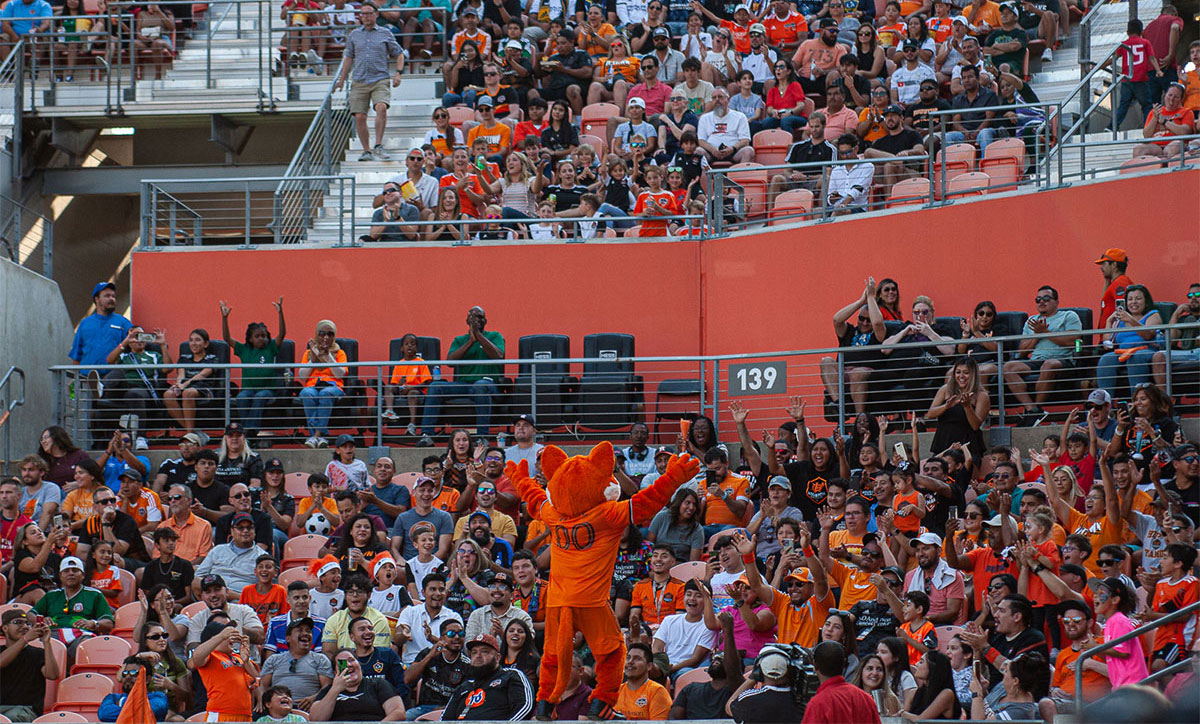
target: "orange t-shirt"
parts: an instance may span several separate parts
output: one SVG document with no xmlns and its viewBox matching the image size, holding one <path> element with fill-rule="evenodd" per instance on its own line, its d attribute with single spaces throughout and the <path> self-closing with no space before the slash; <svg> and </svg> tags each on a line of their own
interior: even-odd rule
<svg viewBox="0 0 1200 724">
<path fill-rule="evenodd" d="M 149 522 L 149 516 L 152 510 L 157 509 L 158 513 L 157 521 L 162 519 L 162 504 L 157 494 L 152 490 L 143 488 L 138 499 L 134 505 L 130 505 L 128 501 L 122 498 L 118 508 L 133 517 L 139 528 Z"/>
<path fill-rule="evenodd" d="M 406 363 L 394 365 L 392 374 L 389 384 L 396 386 L 400 385 L 415 386 L 423 384 L 432 380 L 430 370 L 419 355 L 412 361 L 402 361 Z"/>
<path fill-rule="evenodd" d="M 1099 321 L 1097 323 L 1098 328 L 1105 328 L 1108 319 L 1115 310 L 1116 301 L 1124 300 L 1127 287 L 1133 284 L 1132 280 L 1126 275 L 1122 274 L 1113 280 L 1106 289 L 1101 301 Z M 1096 480 L 1099 480 L 1098 474 Z"/>
<path fill-rule="evenodd" d="M 1179 581 L 1172 583 L 1167 579 L 1160 580 L 1156 585 L 1151 605 L 1152 610 L 1161 613 L 1166 613 L 1186 607 L 1200 599 L 1200 580 L 1190 574 L 1182 577 Z M 1164 625 L 1156 630 L 1153 646 L 1153 650 L 1157 651 L 1171 644 L 1177 644 L 1181 651 L 1186 651 L 1196 636 L 1198 617 L 1194 614 L 1186 620 Z M 1169 612 L 1166 608 L 1169 604 L 1173 606 Z"/>
<path fill-rule="evenodd" d="M 437 495 L 432 503 L 432 507 L 453 514 L 460 496 L 460 492 L 452 488 L 444 487 L 438 495 Z"/>
<path fill-rule="evenodd" d="M 976 26 L 976 30 L 972 32 L 977 35 L 985 35 L 991 31 L 1001 27 L 1002 23 L 1000 16 L 999 4 L 988 0 L 982 7 L 978 7 L 971 3 L 964 8 L 964 14 L 972 26 Z M 989 25 L 989 30 L 983 30 L 978 27 L 985 22 Z"/>
<path fill-rule="evenodd" d="M 706 503 L 705 520 L 705 525 L 738 525 L 742 524 L 742 519 L 734 515 L 723 498 L 706 493 L 705 499 Z M 730 474 L 717 486 L 724 492 L 728 492 L 732 498 L 745 500 L 749 502 L 748 494 L 749 482 L 746 478 Z"/>
<path fill-rule="evenodd" d="M 1200 69 L 1195 69 L 1180 77 L 1180 82 L 1184 83 L 1184 93 L 1183 106 L 1190 109 L 1195 113 L 1200 113 Z"/>
<path fill-rule="evenodd" d="M 299 516 L 306 513 L 313 509 L 315 503 L 313 497 L 303 497 L 297 503 L 297 507 L 296 511 Z M 338 513 L 335 502 L 332 497 L 327 496 L 322 501 L 322 507 L 325 512 L 337 515 Z"/>
<path fill-rule="evenodd" d="M 683 604 L 684 586 L 683 582 L 675 578 L 671 578 L 660 588 L 656 590 L 652 580 L 648 578 L 642 580 L 635 584 L 632 593 L 631 607 L 641 607 L 641 619 L 648 624 L 655 625 L 659 624 L 666 616 L 683 611 Z"/>
<path fill-rule="evenodd" d="M 932 17 L 926 21 L 926 25 L 934 39 L 938 43 L 944 42 L 952 33 L 953 25 L 953 20 L 949 17 L 944 18 Z"/>
<path fill-rule="evenodd" d="M 507 124 L 497 122 L 492 128 L 486 128 L 481 124 L 472 127 L 468 133 L 467 140 L 468 147 L 472 146 L 477 137 L 487 139 L 489 153 L 495 155 L 503 152 L 511 147 L 511 136 L 512 130 Z"/>
<path fill-rule="evenodd" d="M 1094 522 L 1085 514 L 1069 508 L 1068 527 L 1072 533 L 1082 534 L 1087 537 L 1092 545 L 1094 551 L 1098 552 L 1103 545 L 1122 543 L 1126 526 L 1122 524 L 1113 526 L 1106 515 Z M 1085 568 L 1095 576 L 1101 576 L 1102 572 L 1096 562 L 1098 555 L 1094 554 L 1084 561 Z"/>
<path fill-rule="evenodd" d="M 657 192 L 645 191 L 638 196 L 632 215 L 636 216 L 647 215 L 647 209 L 651 204 L 667 211 L 672 215 L 680 215 L 674 194 L 666 190 Z M 658 216 L 650 216 L 647 220 L 642 222 L 640 236 L 644 237 L 667 236 L 667 220 L 657 220 Z"/>
<path fill-rule="evenodd" d="M 608 54 L 610 49 L 610 39 L 616 36 L 616 29 L 609 23 L 603 22 L 599 29 L 593 29 L 589 22 L 576 31 L 582 42 L 582 49 L 594 58 L 602 57 Z"/>
<path fill-rule="evenodd" d="M 892 25 L 885 25 L 880 27 L 877 32 L 879 43 L 882 48 L 894 47 L 898 47 L 906 36 L 906 27 L 904 23 L 897 23 Z"/>
<path fill-rule="evenodd" d="M 1054 605 L 1060 601 L 1046 586 L 1039 575 L 1030 575 L 1028 585 L 1028 591 L 1027 595 L 1030 601 L 1036 606 Z M 1047 558 L 1053 562 L 1048 567 L 1057 576 L 1061 565 L 1061 557 L 1058 546 L 1053 539 L 1048 539 L 1043 543 L 1035 546 L 1038 556 Z"/>
<path fill-rule="evenodd" d="M 832 593 L 828 593 L 823 600 L 817 600 L 815 594 L 798 609 L 793 605 L 789 596 L 777 590 L 773 590 L 770 608 L 777 618 L 777 641 L 781 643 L 793 643 L 810 648 L 816 645 L 820 629 L 834 603 Z"/>
<path fill-rule="evenodd" d="M 854 555 L 861 555 L 863 547 L 863 537 L 853 535 L 847 530 L 832 530 L 829 536 L 829 545 L 831 549 L 835 549 L 844 546 L 848 552 Z"/>
<path fill-rule="evenodd" d="M 877 595 L 877 588 L 869 582 L 869 574 L 856 567 L 846 565 L 835 559 L 828 575 L 837 583 L 840 590 L 838 605 L 839 610 L 848 610 L 857 602 L 874 600 Z"/>
<path fill-rule="evenodd" d="M 1051 687 L 1061 689 L 1069 695 L 1075 695 L 1075 663 L 1082 651 L 1075 651 L 1069 644 L 1059 651 L 1053 670 Z M 1107 677 L 1093 670 L 1085 670 L 1083 674 L 1084 701 L 1095 701 L 1109 693 L 1111 685 Z M 1082 649 L 1093 648 L 1103 642 L 1096 640 L 1090 640 Z M 1099 658 L 1103 661 L 1103 655 Z"/>
<path fill-rule="evenodd" d="M 766 30 L 766 37 L 770 45 L 775 46 L 796 42 L 802 35 L 808 33 L 809 27 L 804 16 L 791 9 L 785 18 L 779 18 L 773 11 L 761 21 Z"/>
<path fill-rule="evenodd" d="M 240 658 L 231 656 L 218 652 L 213 652 L 205 665 L 198 669 L 208 695 L 206 710 L 210 712 L 241 716 L 245 716 L 247 722 L 252 714 L 255 679 L 240 665 Z"/>
<path fill-rule="evenodd" d="M 303 382 L 303 387 L 311 387 L 315 386 L 319 383 L 331 383 L 341 388 L 343 387 L 343 381 L 332 374 L 330 367 L 318 367 L 312 366 L 308 377 Z M 337 364 L 344 364 L 348 361 L 345 351 L 339 348 L 334 356 Z M 306 349 L 302 358 L 300 366 L 310 366 L 310 351 Z"/>
<path fill-rule="evenodd" d="M 895 514 L 894 521 L 897 529 L 906 532 L 916 532 L 921 526 L 921 518 L 912 513 L 900 514 L 900 508 L 909 504 L 917 506 L 923 506 L 924 502 L 920 492 L 915 490 L 907 494 L 896 493 L 893 499 L 892 509 Z"/>
<path fill-rule="evenodd" d="M 971 566 L 971 572 L 973 583 L 973 594 L 975 610 L 981 610 L 983 605 L 983 596 L 992 578 L 996 575 L 1007 572 L 1015 577 L 1020 573 L 1014 562 L 997 557 L 990 546 L 983 546 L 967 552 L 966 556 Z"/>
<path fill-rule="evenodd" d="M 719 25 L 730 32 L 734 43 L 734 47 L 736 51 L 744 56 L 751 52 L 751 48 L 749 34 L 749 26 L 740 26 L 731 20 L 722 20 Z"/>
<path fill-rule="evenodd" d="M 859 123 L 870 120 L 866 133 L 863 137 L 863 140 L 869 143 L 885 136 L 887 132 L 883 124 L 883 114 L 879 112 L 877 106 L 872 106 L 863 108 L 859 111 Z"/>
<path fill-rule="evenodd" d="M 630 690 L 627 683 L 622 683 L 618 693 L 617 701 L 613 708 L 627 719 L 632 720 L 655 721 L 664 721 L 668 718 L 672 702 L 671 696 L 664 686 L 648 678 L 644 684 L 636 690 Z"/>
<path fill-rule="evenodd" d="M 628 83 L 636 83 L 640 67 L 640 59 L 633 56 L 618 60 L 610 58 L 603 60 L 603 79 L 607 82 L 612 82 L 618 75 L 625 78 Z"/>
<path fill-rule="evenodd" d="M 900 5 L 901 5 L 900 12 L 902 16 L 906 17 L 918 11 L 923 7 L 923 3 L 919 1 L 907 0 L 901 0 Z"/>
<path fill-rule="evenodd" d="M 483 190 L 480 184 L 478 177 L 473 174 L 469 174 L 467 183 L 459 191 L 461 211 L 463 215 L 477 218 L 479 214 L 474 204 L 465 192 L 468 188 L 478 195 L 483 195 Z M 452 172 L 442 177 L 439 183 L 440 188 L 452 187 L 456 187 L 459 180 Z"/>
<path fill-rule="evenodd" d="M 106 570 L 102 571 L 97 570 L 93 572 L 91 579 L 87 583 L 87 585 L 100 591 L 104 594 L 106 598 L 114 599 L 122 593 L 123 589 L 120 579 L 120 570 L 115 566 L 110 565 Z"/>
<path fill-rule="evenodd" d="M 465 30 L 461 30 L 455 33 L 452 39 L 455 58 L 460 54 L 464 41 L 471 40 L 476 43 L 480 58 L 485 58 L 490 55 L 491 36 L 482 30 L 477 28 L 475 34 L 469 34 Z"/>
<path fill-rule="evenodd" d="M 920 626 L 914 630 L 911 622 L 905 622 L 899 627 L 899 631 L 917 641 L 921 642 L 930 648 L 936 649 L 938 645 L 937 637 L 934 624 L 928 620 Z M 910 666 L 916 665 L 923 653 L 908 643 Z"/>
<path fill-rule="evenodd" d="M 240 595 L 239 603 L 252 607 L 265 628 L 273 616 L 289 612 L 291 608 L 287 602 L 286 589 L 278 584 L 273 584 L 265 595 L 258 593 L 255 584 L 251 584 L 244 587 Z"/>
</svg>

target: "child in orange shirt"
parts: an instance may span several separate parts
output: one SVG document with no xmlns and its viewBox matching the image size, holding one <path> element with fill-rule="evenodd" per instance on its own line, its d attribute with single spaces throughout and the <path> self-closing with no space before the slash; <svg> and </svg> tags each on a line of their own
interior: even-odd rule
<svg viewBox="0 0 1200 724">
<path fill-rule="evenodd" d="M 238 603 L 252 607 L 263 624 L 266 628 L 273 616 L 289 612 L 290 607 L 287 601 L 286 588 L 274 582 L 278 571 L 276 562 L 273 556 L 264 553 L 257 558 L 255 569 L 256 583 L 243 587 Z"/>
<path fill-rule="evenodd" d="M 661 216 L 680 215 L 674 194 L 662 188 L 663 177 L 661 168 L 657 166 L 647 166 L 644 172 L 644 178 L 648 188 L 638 196 L 632 215 L 653 218 Z M 646 220 L 642 225 L 640 231 L 640 237 L 666 236 L 668 222 Z"/>
<path fill-rule="evenodd" d="M 1151 611 L 1143 614 L 1143 620 L 1154 620 L 1165 616 L 1200 600 L 1200 581 L 1191 574 L 1197 557 L 1197 550 L 1189 544 L 1170 543 L 1161 559 L 1161 568 L 1166 577 L 1157 582 L 1151 603 Z M 1197 617 L 1194 613 L 1190 618 L 1160 627 L 1155 633 L 1150 670 L 1156 672 L 1180 660 L 1195 639 Z"/>
<path fill-rule="evenodd" d="M 300 499 L 297 503 L 296 514 L 296 524 L 299 529 L 304 530 L 309 518 L 319 512 L 328 520 L 331 533 L 341 522 L 335 502 L 329 495 L 330 483 L 328 477 L 320 473 L 314 473 L 310 475 L 307 483 L 310 495 Z"/>
<path fill-rule="evenodd" d="M 922 591 L 911 591 L 905 594 L 901 611 L 903 623 L 898 629 L 898 636 L 906 641 L 909 649 L 909 666 L 915 665 L 926 652 L 937 648 L 937 637 L 934 625 L 926 618 L 930 605 L 930 597 Z"/>
<path fill-rule="evenodd" d="M 907 34 L 906 24 L 901 19 L 901 6 L 899 0 L 889 0 L 885 7 L 883 18 L 877 21 L 879 25 L 877 32 L 879 45 L 884 48 L 889 57 L 901 45 Z"/>
<path fill-rule="evenodd" d="M 921 527 L 921 520 L 926 516 L 926 511 L 921 493 L 914 488 L 914 475 L 911 462 L 902 462 L 895 470 L 892 476 L 892 480 L 896 490 L 892 503 L 895 524 L 898 529 L 906 533 L 917 533 Z"/>
<path fill-rule="evenodd" d="M 85 565 L 84 578 L 85 584 L 100 591 L 112 606 L 122 594 L 123 589 L 120 577 L 120 569 L 113 565 L 114 546 L 106 540 L 97 540 L 93 545 Z"/>
<path fill-rule="evenodd" d="M 419 397 L 424 391 L 425 387 L 432 379 L 429 369 L 417 351 L 417 338 L 413 333 L 407 333 L 401 339 L 402 362 L 407 363 L 394 365 L 390 382 L 384 394 L 385 409 L 381 416 L 388 420 L 398 420 L 399 417 L 393 408 L 394 393 L 398 391 L 402 397 L 407 398 L 409 412 L 408 435 L 414 435 L 416 430 L 417 410 Z"/>
</svg>

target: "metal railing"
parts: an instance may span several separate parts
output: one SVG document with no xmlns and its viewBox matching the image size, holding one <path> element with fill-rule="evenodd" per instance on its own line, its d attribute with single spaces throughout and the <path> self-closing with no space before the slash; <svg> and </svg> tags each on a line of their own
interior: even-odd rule
<svg viewBox="0 0 1200 724">
<path fill-rule="evenodd" d="M 10 182 L 17 184 L 23 176 L 23 131 L 24 101 L 24 57 L 26 49 L 25 42 L 22 38 L 13 48 L 0 66 L 0 87 L 8 88 L 11 84 L 11 94 L 0 92 L 0 117 L 11 117 L 11 128 L 9 145 L 10 167 Z"/>
<path fill-rule="evenodd" d="M 634 421 L 645 421 L 659 439 L 675 440 L 671 423 L 687 413 L 709 415 L 718 430 L 731 431 L 724 407 L 734 399 L 774 420 L 795 396 L 808 401 L 811 415 L 843 431 L 857 414 L 892 416 L 905 429 L 910 411 L 925 417 L 954 360 L 969 351 L 986 374 L 982 384 L 991 396 L 991 409 L 980 435 L 1005 435 L 1000 429 L 1013 421 L 1013 408 L 1035 402 L 1062 410 L 1081 406 L 1093 384 L 1098 359 L 1114 350 L 1088 342 L 1106 330 L 1082 330 L 1080 347 L 1043 397 L 1033 389 L 1037 374 L 1014 365 L 1021 343 L 1056 336 L 1060 333 L 955 339 L 951 329 L 964 323 L 958 318 L 940 318 L 934 326 L 947 339 L 921 342 L 902 336 L 903 325 L 888 324 L 889 345 L 705 356 L 626 356 L 634 341 L 606 337 L 589 357 L 569 357 L 569 344 L 551 348 L 544 337 L 523 340 L 520 347 L 532 355 L 521 359 L 500 359 L 482 390 L 463 385 L 435 395 L 438 381 L 449 382 L 459 364 L 478 365 L 479 361 L 436 360 L 436 340 L 421 338 L 431 351 L 424 363 L 435 384 L 426 379 L 412 381 L 415 397 L 399 387 L 409 380 L 394 361 L 347 362 L 343 390 L 326 427 L 374 434 L 376 440 L 402 439 L 408 423 L 433 434 L 454 420 L 487 428 L 470 399 L 479 392 L 491 398 L 491 420 L 510 419 L 516 414 L 533 413 L 541 429 L 564 439 L 582 438 L 586 431 L 624 430 Z M 123 415 L 138 415 L 142 430 L 222 429 L 229 420 L 239 419 L 249 428 L 289 436 L 313 427 L 306 422 L 305 399 L 290 341 L 284 345 L 284 362 L 264 365 L 181 362 L 137 367 L 147 379 L 123 365 L 91 366 L 104 374 L 104 393 L 93 410 L 82 410 L 80 396 L 68 397 L 67 390 L 80 388 L 79 375 L 90 369 L 77 365 L 52 366 L 55 424 L 103 440 Z M 213 369 L 193 421 L 170 414 L 171 382 L 181 366 Z M 1200 397 L 1200 368 L 1172 360 L 1161 382 L 1169 396 Z M 253 413 L 253 396 L 238 387 L 247 368 L 276 371 L 273 378 L 255 388 L 265 390 L 264 413 Z M 1111 390 L 1117 400 L 1130 399 L 1123 372 L 1134 368 L 1126 363 Z M 1200 329 L 1196 323 L 1146 327 L 1153 331 Z M 424 420 L 430 399 L 446 403 Z M 1021 423 L 1051 425 L 1047 413 Z M 341 340 L 343 347 L 357 351 L 357 341 Z M 89 412 L 91 429 L 82 429 Z"/>
<path fill-rule="evenodd" d="M 21 368 L 12 365 L 0 380 L 0 428 L 3 432 L 4 438 L 4 474 L 9 475 L 9 464 L 12 459 L 11 450 L 11 429 L 8 424 L 12 412 L 16 407 L 24 405 L 26 384 L 25 373 Z M 13 396 L 10 387 L 10 382 L 14 379 L 19 379 L 21 384 L 19 396 Z"/>
<path fill-rule="evenodd" d="M 1196 602 L 1178 610 L 1146 624 L 1142 625 L 1123 635 L 1080 653 L 1075 666 L 1075 704 L 1077 713 L 1083 711 L 1083 665 L 1085 661 L 1116 647 L 1132 639 L 1139 637 L 1164 625 L 1183 620 L 1192 615 L 1200 615 L 1200 602 Z M 1140 682 L 1145 683 L 1156 679 L 1165 674 L 1165 670 Z"/>
<path fill-rule="evenodd" d="M 41 275 L 53 279 L 53 221 L 7 195 L 0 194 L 0 216 L 3 220 L 0 224 L 0 244 L 3 244 L 11 260 L 21 266 L 29 266 L 27 260 L 31 258 L 39 243 L 42 249 L 41 262 Z M 31 238 L 34 232 L 34 226 L 39 227 L 40 235 L 36 238 Z M 32 220 L 31 228 L 26 231 L 26 222 Z"/>
</svg>

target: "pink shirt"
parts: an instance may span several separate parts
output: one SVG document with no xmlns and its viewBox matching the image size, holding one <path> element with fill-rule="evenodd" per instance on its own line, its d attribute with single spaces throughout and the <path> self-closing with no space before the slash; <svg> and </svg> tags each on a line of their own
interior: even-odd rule
<svg viewBox="0 0 1200 724">
<path fill-rule="evenodd" d="M 628 98 L 640 97 L 646 102 L 645 112 L 647 116 L 662 113 L 672 91 L 671 87 L 664 83 L 658 81 L 652 89 L 644 83 L 635 85 L 628 94 Z"/>
<path fill-rule="evenodd" d="M 826 118 L 825 138 L 832 143 L 836 143 L 838 137 L 846 132 L 855 133 L 859 119 L 858 114 L 852 109 L 844 106 L 840 112 L 832 113 L 827 108 L 823 110 Z"/>
<path fill-rule="evenodd" d="M 1124 685 L 1136 683 L 1149 675 L 1140 638 L 1137 637 L 1115 647 L 1115 651 L 1129 654 L 1129 658 L 1121 659 L 1105 656 L 1104 661 L 1108 669 L 1108 677 L 1114 689 Z M 1136 625 L 1123 613 L 1116 613 L 1106 621 L 1104 628 L 1104 640 L 1110 641 L 1134 630 Z"/>
<path fill-rule="evenodd" d="M 763 646 L 774 641 L 777 627 L 763 632 L 752 631 L 739 612 L 736 606 L 729 606 L 721 609 L 730 613 L 734 622 L 734 637 L 737 648 L 741 650 L 743 657 L 748 658 L 756 657 Z M 753 610 L 757 615 L 765 610 L 770 612 L 770 607 L 759 601 Z"/>
<path fill-rule="evenodd" d="M 965 623 L 967 618 L 967 607 L 965 599 L 965 587 L 962 573 L 956 570 L 952 581 L 940 588 L 933 584 L 928 576 L 925 581 L 925 591 L 930 598 L 929 617 L 943 613 L 947 610 L 947 602 L 952 599 L 961 599 L 959 614 L 952 623 L 957 626 Z M 905 579 L 904 590 L 909 590 L 909 586 L 918 569 L 914 569 L 908 572 Z"/>
</svg>

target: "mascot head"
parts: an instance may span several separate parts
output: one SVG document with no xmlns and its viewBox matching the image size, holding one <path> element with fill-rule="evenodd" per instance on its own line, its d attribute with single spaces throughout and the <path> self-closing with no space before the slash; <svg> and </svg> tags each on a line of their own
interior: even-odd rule
<svg viewBox="0 0 1200 724">
<path fill-rule="evenodd" d="M 588 454 L 568 458 L 565 452 L 556 446 L 548 446 L 541 456 L 541 469 L 547 480 L 547 492 L 554 507 L 563 514 L 570 517 L 580 515 L 607 501 L 616 500 L 621 492 L 613 477 L 615 459 L 612 444 L 606 441 L 595 446 Z"/>
</svg>

